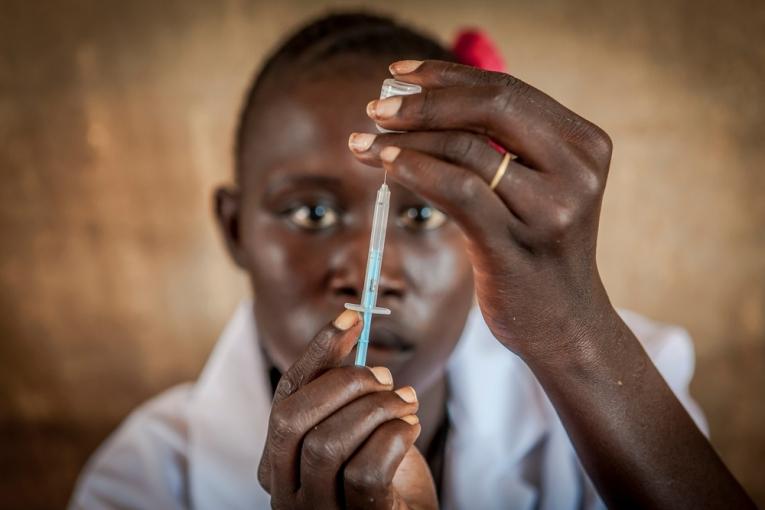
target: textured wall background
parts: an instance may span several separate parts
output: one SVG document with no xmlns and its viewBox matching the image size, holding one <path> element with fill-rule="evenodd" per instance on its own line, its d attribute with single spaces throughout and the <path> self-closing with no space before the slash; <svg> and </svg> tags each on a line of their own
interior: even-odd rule
<svg viewBox="0 0 765 510">
<path fill-rule="evenodd" d="M 214 230 L 209 207 L 211 186 L 229 178 L 231 135 L 238 104 L 255 64 L 288 28 L 325 9 L 324 2 L 284 0 L 271 3 L 236 1 L 31 2 L 3 0 L 0 4 L 0 377 L 0 506 L 34 508 L 62 507 L 81 464 L 101 440 L 136 405 L 161 389 L 196 376 L 224 322 L 246 286 L 226 260 Z M 765 505 L 765 403 L 765 148 L 765 5 L 760 2 L 662 1 L 583 1 L 545 0 L 533 2 L 387 2 L 390 11 L 448 38 L 465 23 L 483 26 L 498 39 L 513 72 L 604 127 L 615 139 L 615 153 L 603 216 L 599 257 L 604 276 L 615 303 L 688 328 L 697 342 L 698 366 L 692 389 L 709 417 L 714 445 L 761 505 Z"/>
</svg>

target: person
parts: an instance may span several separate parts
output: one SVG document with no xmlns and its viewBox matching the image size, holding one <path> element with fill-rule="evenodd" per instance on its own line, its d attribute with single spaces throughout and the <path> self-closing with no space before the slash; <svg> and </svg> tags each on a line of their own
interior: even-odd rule
<svg viewBox="0 0 765 510">
<path fill-rule="evenodd" d="M 242 108 L 236 139 L 236 185 L 215 191 L 215 210 L 231 259 L 248 274 L 254 298 L 242 303 L 225 329 L 198 381 L 168 390 L 136 410 L 90 460 L 71 499 L 71 508 L 455 508 L 475 509 L 518 508 L 566 509 L 603 507 L 744 508 L 753 505 L 704 437 L 705 419 L 687 391 L 693 368 L 693 346 L 685 330 L 613 308 L 598 273 L 595 255 L 601 202 L 613 143 L 604 131 L 514 76 L 457 63 L 454 54 L 428 36 L 386 17 L 362 13 L 335 13 L 310 22 L 285 41 L 259 71 Z M 374 199 L 382 179 L 383 166 L 391 191 L 391 210 L 377 304 L 393 311 L 373 321 L 368 368 L 353 366 L 351 355 L 362 323 L 356 311 L 342 311 L 344 302 L 360 302 Z M 422 86 L 423 93 L 367 102 L 378 95 L 382 80 L 390 76 Z M 375 124 L 394 132 L 378 134 Z"/>
</svg>

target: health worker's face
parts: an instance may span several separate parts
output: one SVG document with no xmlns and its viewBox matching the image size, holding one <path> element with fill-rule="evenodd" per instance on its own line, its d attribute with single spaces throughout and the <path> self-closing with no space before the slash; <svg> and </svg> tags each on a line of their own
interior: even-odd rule
<svg viewBox="0 0 765 510">
<path fill-rule="evenodd" d="M 383 170 L 359 163 L 346 146 L 350 132 L 377 132 L 364 110 L 368 101 L 379 96 L 381 81 L 387 77 L 384 64 L 363 75 L 335 75 L 261 90 L 254 121 L 250 124 L 241 157 L 243 168 L 239 189 L 219 189 L 216 196 L 219 219 L 234 259 L 249 275 L 255 298 L 254 305 L 259 340 L 271 361 L 283 372 L 294 362 L 320 328 L 341 313 L 345 302 L 360 303 L 363 288 L 375 196 L 383 180 Z M 393 373 L 397 386 L 410 385 L 423 392 L 439 376 L 463 329 L 473 298 L 473 276 L 462 233 L 454 223 L 419 197 L 388 178 L 391 193 L 389 218 L 377 304 L 392 311 L 390 316 L 373 316 L 367 365 L 386 365 Z"/>
</svg>

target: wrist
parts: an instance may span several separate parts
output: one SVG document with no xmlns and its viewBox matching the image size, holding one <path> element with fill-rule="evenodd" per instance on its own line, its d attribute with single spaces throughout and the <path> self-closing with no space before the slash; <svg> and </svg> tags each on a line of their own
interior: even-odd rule
<svg viewBox="0 0 765 510">
<path fill-rule="evenodd" d="M 552 322 L 538 340 L 526 343 L 518 354 L 534 372 L 551 370 L 557 373 L 587 374 L 597 367 L 601 367 L 613 356 L 619 357 L 635 340 L 631 332 L 621 319 L 615 309 L 610 305 L 568 315 Z"/>
</svg>

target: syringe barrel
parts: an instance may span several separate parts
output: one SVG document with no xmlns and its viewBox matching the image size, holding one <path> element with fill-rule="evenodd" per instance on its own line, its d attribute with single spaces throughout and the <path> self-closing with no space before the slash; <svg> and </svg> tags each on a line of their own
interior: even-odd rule
<svg viewBox="0 0 765 510">
<path fill-rule="evenodd" d="M 382 255 L 387 225 L 389 207 L 390 191 L 387 185 L 383 183 L 377 193 L 372 226 L 372 233 L 370 241 L 370 252 L 377 251 Z"/>
<path fill-rule="evenodd" d="M 387 185 L 383 184 L 378 191 L 373 216 L 372 228 L 362 300 L 363 307 L 375 307 L 378 288 L 378 284 L 381 268 L 384 244 L 387 226 L 390 192 Z"/>
</svg>

